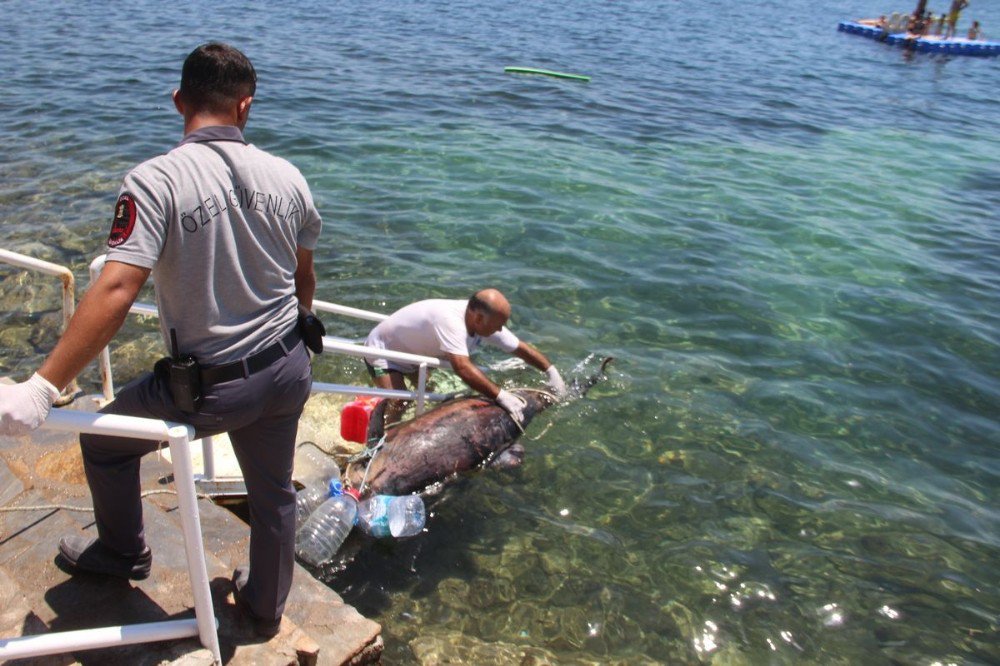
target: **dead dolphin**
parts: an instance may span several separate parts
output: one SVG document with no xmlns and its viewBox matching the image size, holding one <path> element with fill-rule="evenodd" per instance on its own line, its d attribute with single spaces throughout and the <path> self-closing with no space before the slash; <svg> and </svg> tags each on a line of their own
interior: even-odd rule
<svg viewBox="0 0 1000 666">
<path fill-rule="evenodd" d="M 458 474 L 493 463 L 503 466 L 516 466 L 524 456 L 523 446 L 516 441 L 523 432 L 504 409 L 491 400 L 478 396 L 457 398 L 443 403 L 422 415 L 388 430 L 381 445 L 371 460 L 351 463 L 344 472 L 350 485 L 360 490 L 363 495 L 374 494 L 402 495 L 422 491 L 436 484 L 445 482 Z M 525 400 L 523 427 L 527 426 L 535 416 L 555 403 L 556 399 L 547 392 L 530 389 L 514 389 L 513 392 Z M 579 397 L 604 376 L 604 370 L 613 358 L 605 358 L 596 374 L 583 381 L 576 381 L 569 388 L 569 397 Z"/>
</svg>

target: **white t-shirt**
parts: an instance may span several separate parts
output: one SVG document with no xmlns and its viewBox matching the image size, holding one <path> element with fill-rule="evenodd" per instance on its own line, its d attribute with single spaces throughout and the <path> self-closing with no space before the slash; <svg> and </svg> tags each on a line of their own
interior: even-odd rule
<svg viewBox="0 0 1000 666">
<path fill-rule="evenodd" d="M 429 299 L 410 304 L 398 310 L 376 326 L 369 334 L 366 342 L 367 346 L 443 359 L 449 354 L 468 356 L 483 342 L 498 347 L 506 352 L 511 353 L 517 349 L 521 341 L 505 327 L 493 335 L 485 338 L 468 335 L 465 323 L 466 300 Z M 384 359 L 370 359 L 370 364 L 376 368 L 397 370 L 406 373 L 416 370 L 417 366 Z"/>
</svg>

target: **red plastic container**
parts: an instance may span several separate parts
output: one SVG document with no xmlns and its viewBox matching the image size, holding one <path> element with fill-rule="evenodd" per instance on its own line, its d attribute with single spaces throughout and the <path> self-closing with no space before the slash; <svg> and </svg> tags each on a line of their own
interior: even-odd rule
<svg viewBox="0 0 1000 666">
<path fill-rule="evenodd" d="M 360 443 L 367 443 L 368 426 L 372 412 L 383 398 L 359 396 L 351 402 L 345 405 L 341 411 L 340 433 L 342 438 L 349 441 Z"/>
</svg>

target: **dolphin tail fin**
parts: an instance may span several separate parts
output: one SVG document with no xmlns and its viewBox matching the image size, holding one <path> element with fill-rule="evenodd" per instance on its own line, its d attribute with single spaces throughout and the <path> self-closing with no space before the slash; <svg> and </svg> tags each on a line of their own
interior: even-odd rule
<svg viewBox="0 0 1000 666">
<path fill-rule="evenodd" d="M 574 396 L 579 397 L 585 396 L 588 390 L 605 377 L 606 368 L 614 359 L 614 357 L 606 357 L 603 360 L 598 371 L 587 379 L 573 379 L 572 386 L 570 393 Z"/>
</svg>

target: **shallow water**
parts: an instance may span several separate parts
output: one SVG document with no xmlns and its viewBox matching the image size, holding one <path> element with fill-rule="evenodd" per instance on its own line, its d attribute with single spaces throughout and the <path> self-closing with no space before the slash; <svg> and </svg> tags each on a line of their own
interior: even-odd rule
<svg viewBox="0 0 1000 666">
<path fill-rule="evenodd" d="M 498 285 L 514 302 L 513 328 L 573 375 L 593 371 L 597 356 L 616 356 L 611 379 L 584 399 L 548 413 L 528 431 L 526 464 L 515 473 L 481 475 L 439 500 L 422 537 L 376 546 L 329 584 L 385 627 L 387 664 L 451 657 L 475 663 L 520 661 L 524 655 L 567 663 L 997 663 L 1000 439 L 1000 226 L 1000 60 L 915 55 L 835 30 L 837 20 L 881 13 L 869 3 L 847 2 L 833 9 L 798 0 L 757 3 L 595 2 L 503 3 L 465 2 L 302 3 L 282 9 L 223 1 L 210 14 L 148 2 L 118 6 L 6 2 L 0 33 L 0 246 L 70 265 L 84 283 L 88 261 L 101 251 L 121 176 L 133 165 L 172 146 L 181 130 L 169 100 L 185 53 L 208 38 L 233 41 L 254 59 L 261 79 L 247 138 L 299 165 L 312 187 L 326 223 L 318 257 L 321 299 L 386 311 L 423 297 L 462 297 L 481 285 Z M 55 286 L 0 268 L 0 371 L 26 376 L 49 349 L 59 322 Z M 154 323 L 129 321 L 116 348 L 116 378 L 134 375 L 158 353 Z M 315 370 L 321 381 L 363 381 L 363 366 L 348 359 L 322 359 Z M 507 64 L 590 74 L 590 83 L 502 73 Z M 993 36 L 1000 28 L 1000 5 L 979 1 L 964 12 Z M 495 370 L 505 384 L 540 384 L 531 370 Z M 328 321 L 332 333 L 361 337 L 362 321 Z"/>
</svg>

